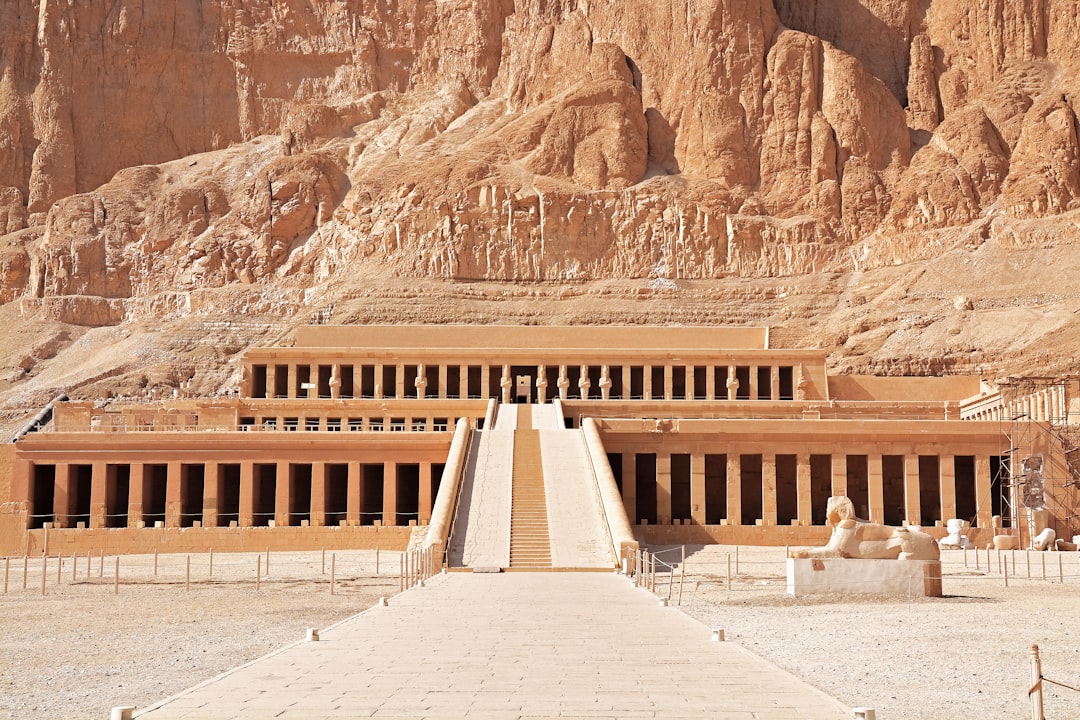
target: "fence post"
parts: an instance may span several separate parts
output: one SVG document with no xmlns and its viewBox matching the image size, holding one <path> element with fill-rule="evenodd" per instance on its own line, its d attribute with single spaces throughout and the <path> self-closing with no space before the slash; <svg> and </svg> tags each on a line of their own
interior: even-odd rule
<svg viewBox="0 0 1080 720">
<path fill-rule="evenodd" d="M 28 554 L 24 552 L 23 580 L 23 585 L 22 589 L 25 590 L 27 589 L 28 561 Z"/>
<path fill-rule="evenodd" d="M 158 550 L 155 546 L 154 553 L 154 576 L 157 577 L 158 575 Z"/>
<path fill-rule="evenodd" d="M 321 553 L 321 574 L 324 575 L 326 574 L 325 561 L 325 547 L 323 547 Z"/>
<path fill-rule="evenodd" d="M 190 555 L 187 555 L 186 562 L 186 583 L 185 588 L 186 592 L 190 592 L 190 575 L 191 559 Z"/>
<path fill-rule="evenodd" d="M 4 593 L 7 594 L 8 590 L 9 577 L 10 557 L 6 556 L 5 557 L 4 585 Z"/>
<path fill-rule="evenodd" d="M 102 548 L 99 552 L 99 578 L 104 578 L 104 569 L 103 571 L 104 563 L 104 551 Z"/>
<path fill-rule="evenodd" d="M 735 575 L 737 576 L 739 573 L 739 547 L 740 546 L 736 545 L 735 550 Z"/>
<path fill-rule="evenodd" d="M 1045 563 L 1046 553 L 1042 552 L 1040 555 L 1041 560 L 1042 578 L 1044 581 L 1047 579 L 1046 574 L 1046 561 Z"/>
<path fill-rule="evenodd" d="M 330 590 L 330 594 L 332 595 L 336 592 L 334 587 L 336 578 L 336 553 L 333 553 L 331 559 L 331 567 Z"/>
<path fill-rule="evenodd" d="M 42 555 L 42 576 L 41 593 L 43 597 L 46 593 L 46 587 L 47 565 L 47 556 L 44 552 Z"/>
<path fill-rule="evenodd" d="M 380 548 L 377 543 L 375 551 L 375 575 L 378 576 L 380 568 Z"/>
<path fill-rule="evenodd" d="M 1058 552 L 1059 566 L 1059 580 L 1061 584 L 1064 584 L 1063 565 L 1062 554 Z"/>
<path fill-rule="evenodd" d="M 266 566 L 265 571 L 267 576 L 269 577 L 270 571 L 270 550 L 268 546 L 266 549 L 266 560 L 265 564 Z"/>
<path fill-rule="evenodd" d="M 58 562 L 57 573 L 57 584 L 59 588 L 62 578 L 62 556 L 58 551 L 57 558 Z"/>
<path fill-rule="evenodd" d="M 732 554 L 728 553 L 727 558 L 727 587 L 728 591 L 731 591 L 732 577 L 732 562 L 731 555 Z"/>
<path fill-rule="evenodd" d="M 680 576 L 678 600 L 677 602 L 680 607 L 683 590 L 685 575 L 685 557 L 686 559 L 685 544 L 682 547 L 682 560 L 680 564 Z"/>
<path fill-rule="evenodd" d="M 77 579 L 77 555 L 73 550 L 72 559 L 72 582 L 74 583 Z"/>
<path fill-rule="evenodd" d="M 118 554 L 115 558 L 114 581 L 114 595 L 118 595 L 119 584 L 120 562 L 120 557 Z"/>
<path fill-rule="evenodd" d="M 1025 550 L 1027 570 L 1027 576 L 1029 580 L 1031 576 L 1030 550 Z M 1015 561 L 1015 555 L 1014 558 Z"/>
<path fill-rule="evenodd" d="M 1039 655 L 1039 649 L 1037 644 L 1032 644 L 1030 652 L 1031 687 L 1028 692 L 1031 703 L 1031 716 L 1032 720 L 1044 720 L 1043 697 L 1041 673 L 1041 663 Z"/>
<path fill-rule="evenodd" d="M 262 556 L 260 553 L 257 557 L 257 562 L 256 585 L 256 591 L 260 590 L 261 584 L 261 573 Z"/>
<path fill-rule="evenodd" d="M 1008 559 L 1007 556 L 1004 565 L 1004 585 L 1007 589 L 1009 585 L 1008 563 Z M 1000 555 L 999 558 L 1000 561 Z"/>
<path fill-rule="evenodd" d="M 87 552 L 86 576 L 89 581 L 91 574 L 91 552 L 89 549 Z"/>
<path fill-rule="evenodd" d="M 212 546 L 209 549 L 209 577 L 213 577 L 213 561 L 214 555 Z"/>
</svg>

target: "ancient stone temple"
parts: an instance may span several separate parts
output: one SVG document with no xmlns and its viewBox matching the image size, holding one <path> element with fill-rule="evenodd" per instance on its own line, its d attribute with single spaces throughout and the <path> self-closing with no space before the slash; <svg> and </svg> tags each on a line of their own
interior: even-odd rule
<svg viewBox="0 0 1080 720">
<path fill-rule="evenodd" d="M 828 375 L 825 351 L 773 347 L 768 328 L 671 327 L 311 326 L 297 330 L 295 346 L 255 348 L 244 354 L 242 386 L 227 397 L 124 404 L 60 401 L 4 449 L 0 542 L 5 553 L 71 551 L 102 547 L 111 551 L 404 546 L 415 531 L 444 547 L 451 566 L 602 567 L 616 563 L 621 541 L 815 545 L 829 537 L 824 515 L 829 496 L 848 496 L 859 518 L 889 526 L 915 525 L 940 538 L 949 519 L 963 519 L 966 535 L 979 545 L 998 533 L 1017 534 L 1022 544 L 1047 526 L 1066 538 L 1080 531 L 1071 428 L 1080 420 L 1080 394 L 1075 380 L 986 383 L 975 377 L 905 378 Z"/>
</svg>

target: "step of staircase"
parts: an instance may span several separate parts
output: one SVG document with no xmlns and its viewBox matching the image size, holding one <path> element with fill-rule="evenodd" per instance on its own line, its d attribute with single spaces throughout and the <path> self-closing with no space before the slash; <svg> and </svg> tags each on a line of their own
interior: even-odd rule
<svg viewBox="0 0 1080 720">
<path fill-rule="evenodd" d="M 519 405 L 514 441 L 514 452 L 511 496 L 510 567 L 545 569 L 552 568 L 546 496 L 542 466 L 539 432 L 532 429 L 530 405 Z"/>
</svg>

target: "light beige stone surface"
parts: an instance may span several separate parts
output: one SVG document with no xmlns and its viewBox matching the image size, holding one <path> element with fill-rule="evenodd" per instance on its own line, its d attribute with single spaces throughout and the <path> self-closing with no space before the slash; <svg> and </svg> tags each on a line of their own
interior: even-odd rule
<svg viewBox="0 0 1080 720">
<path fill-rule="evenodd" d="M 604 525 L 604 520 L 594 479 L 591 474 L 580 430 L 542 430 L 541 444 L 549 522 L 553 567 L 588 568 L 614 567 L 615 559 Z"/>
<path fill-rule="evenodd" d="M 512 431 L 498 430 L 485 430 L 474 433 L 470 451 L 462 481 L 455 522 L 448 552 L 449 565 L 453 567 L 509 567 L 511 477 L 512 473 L 514 440 Z"/>
<path fill-rule="evenodd" d="M 658 606 L 655 597 L 616 575 L 593 573 L 519 573 L 474 575 L 454 573 L 394 598 L 388 608 L 375 608 L 321 633 L 320 643 L 301 643 L 173 698 L 142 717 L 158 720 L 169 718 L 352 717 L 607 717 L 816 718 L 822 720 L 849 718 L 851 712 L 840 703 L 733 643 L 711 643 L 708 628 L 674 608 Z"/>
</svg>

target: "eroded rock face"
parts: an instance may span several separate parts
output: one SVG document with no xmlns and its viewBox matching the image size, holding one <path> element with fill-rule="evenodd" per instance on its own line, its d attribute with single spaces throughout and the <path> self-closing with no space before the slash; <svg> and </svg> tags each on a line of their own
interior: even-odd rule
<svg viewBox="0 0 1080 720">
<path fill-rule="evenodd" d="M 508 0 L 300 3 L 284 0 L 213 4 L 116 2 L 107 7 L 14 0 L 0 7 L 0 302 L 34 299 L 66 319 L 85 306 L 89 316 L 114 321 L 141 298 L 144 311 L 188 290 L 258 282 L 305 291 L 328 282 L 358 283 L 362 268 L 401 276 L 534 281 L 616 278 L 701 279 L 860 269 L 933 255 L 973 237 L 1029 246 L 1044 234 L 1035 226 L 991 222 L 998 209 L 1017 222 L 1061 216 L 1080 207 L 1080 19 L 1076 0 L 978 0 L 668 1 Z M 55 304 L 48 298 L 104 298 Z"/>
</svg>

